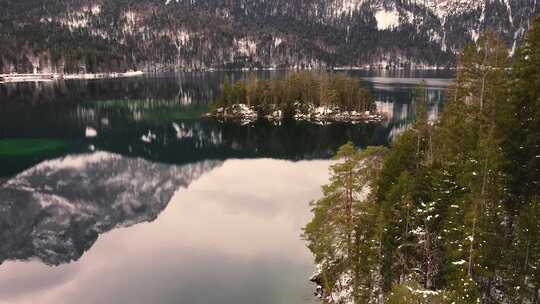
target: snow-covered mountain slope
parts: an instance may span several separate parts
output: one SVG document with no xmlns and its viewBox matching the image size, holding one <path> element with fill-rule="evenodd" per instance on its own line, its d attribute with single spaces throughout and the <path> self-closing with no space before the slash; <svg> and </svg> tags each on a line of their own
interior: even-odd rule
<svg viewBox="0 0 540 304">
<path fill-rule="evenodd" d="M 168 68 L 187 68 L 194 69 L 215 68 L 330 65 L 335 66 L 390 65 L 451 65 L 456 51 L 466 43 L 477 39 L 482 32 L 489 28 L 499 32 L 508 43 L 508 48 L 518 46 L 539 8 L 535 0 L 273 0 L 241 0 L 225 2 L 206 0 L 128 0 L 124 1 L 102 0 L 77 0 L 71 1 L 45 0 L 41 6 L 32 5 L 33 0 L 8 0 L 8 9 L 0 11 L 0 20 L 3 29 L 0 35 L 0 71 L 7 72 L 24 70 L 99 71 L 108 69 L 119 70 L 131 68 L 163 69 Z M 17 56 L 16 49 L 24 50 L 25 57 Z"/>
<path fill-rule="evenodd" d="M 466 0 L 426 0 L 426 6 L 436 15 L 440 18 L 443 19 L 450 15 L 458 15 L 484 8 L 488 2 L 485 0 L 476 1 Z"/>
<path fill-rule="evenodd" d="M 206 172 L 221 164 L 219 161 L 206 161 L 180 166 L 154 163 L 138 158 L 129 158 L 105 152 L 98 152 L 91 154 L 76 155 L 44 162 L 18 175 L 0 187 L 0 265 L 4 260 L 37 258 L 49 265 L 56 265 L 76 260 L 93 245 L 100 234 L 119 227 L 126 227 L 142 222 L 155 220 L 168 203 L 173 194 L 178 188 L 187 186 Z"/>
</svg>

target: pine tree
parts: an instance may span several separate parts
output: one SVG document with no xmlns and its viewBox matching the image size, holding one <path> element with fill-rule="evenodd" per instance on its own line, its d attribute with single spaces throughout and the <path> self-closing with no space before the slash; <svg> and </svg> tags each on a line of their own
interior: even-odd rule
<svg viewBox="0 0 540 304">
<path fill-rule="evenodd" d="M 218 104 L 219 106 L 223 106 L 225 107 L 230 105 L 233 103 L 232 96 L 233 95 L 232 90 L 231 84 L 228 76 L 225 76 L 225 77 L 222 83 L 222 90 L 218 100 Z"/>
<path fill-rule="evenodd" d="M 324 291 L 328 301 L 332 303 L 336 301 L 332 295 L 337 292 L 350 300 L 355 299 L 356 303 L 368 303 L 373 296 L 373 289 L 375 285 L 375 278 L 377 274 L 373 267 L 377 264 L 377 241 L 374 231 L 374 220 L 377 209 L 367 191 L 371 180 L 375 180 L 381 165 L 379 163 L 385 148 L 369 148 L 364 151 L 357 151 L 352 144 L 348 143 L 340 148 L 335 157 L 341 161 L 331 167 L 331 176 L 329 185 L 323 186 L 323 198 L 312 204 L 314 216 L 313 220 L 305 227 L 304 238 L 308 241 L 308 246 L 315 256 L 315 260 L 321 267 L 321 275 Z"/>
<path fill-rule="evenodd" d="M 506 103 L 508 78 L 507 74 L 508 60 L 508 52 L 500 40 L 493 32 L 488 32 L 478 40 L 477 44 L 466 48 L 454 90 L 440 123 L 437 155 L 445 171 L 450 173 L 452 183 L 458 185 L 454 201 L 448 211 L 446 232 L 447 254 L 451 261 L 448 279 L 457 300 L 474 303 L 478 297 L 489 297 L 491 283 L 495 280 L 500 267 L 497 260 L 501 255 L 499 244 L 503 241 L 503 232 L 500 224 L 506 215 L 500 201 L 504 187 L 504 176 L 500 174 L 504 161 L 501 145 L 502 136 L 497 128 L 497 110 L 500 105 Z"/>
<path fill-rule="evenodd" d="M 506 123 L 501 126 L 507 131 L 504 145 L 505 153 L 510 161 L 506 171 L 512 174 L 511 188 L 517 201 L 513 208 L 518 209 L 536 196 L 540 195 L 540 84 L 540 17 L 535 20 L 533 27 L 528 33 L 522 48 L 518 49 L 516 62 L 513 66 L 510 104 L 504 113 L 510 113 L 515 114 L 507 118 Z"/>
<path fill-rule="evenodd" d="M 527 35 L 523 46 L 517 51 L 517 58 L 513 66 L 510 103 L 507 108 L 501 110 L 501 132 L 505 132 L 504 151 L 508 161 L 505 170 L 509 177 L 509 185 L 510 193 L 507 199 L 507 208 L 513 215 L 512 222 L 516 223 L 512 236 L 511 249 L 506 254 L 506 261 L 509 265 L 506 275 L 510 280 L 509 292 L 516 300 L 527 301 L 531 303 L 540 303 L 540 206 L 539 196 L 540 176 L 540 89 L 539 85 L 540 79 L 540 18 L 536 18 L 532 28 Z M 502 115 L 509 112 L 514 115 Z"/>
</svg>

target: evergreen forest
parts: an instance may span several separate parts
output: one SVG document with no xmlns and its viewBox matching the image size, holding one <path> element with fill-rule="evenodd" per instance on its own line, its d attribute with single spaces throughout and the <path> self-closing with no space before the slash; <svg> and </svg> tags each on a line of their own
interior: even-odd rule
<svg viewBox="0 0 540 304">
<path fill-rule="evenodd" d="M 306 225 L 303 235 L 319 266 L 319 272 L 313 278 L 320 286 L 320 294 L 326 303 L 386 303 L 390 304 L 433 303 L 461 304 L 476 303 L 540 303 L 540 19 L 536 19 L 522 46 L 512 59 L 497 33 L 487 31 L 476 43 L 467 45 L 460 55 L 457 77 L 449 91 L 442 116 L 434 124 L 428 123 L 425 90 L 420 87 L 416 94 L 416 124 L 403 133 L 388 147 L 369 147 L 359 151 L 350 143 L 339 148 L 329 183 L 323 187 L 324 197 L 312 203 L 313 219 Z"/>
<path fill-rule="evenodd" d="M 296 110 L 312 107 L 321 107 L 330 108 L 334 107 L 343 111 L 354 111 L 363 112 L 376 110 L 375 101 L 368 88 L 361 83 L 360 79 L 339 73 L 333 74 L 323 71 L 317 74 L 309 72 L 290 73 L 284 78 L 275 77 L 268 79 L 259 79 L 253 74 L 246 80 L 240 80 L 232 84 L 227 77 L 222 84 L 221 94 L 213 104 L 213 107 L 229 107 L 240 104 L 252 107 L 259 113 L 267 114 L 277 109 L 281 110 L 286 117 L 293 116 Z"/>
</svg>

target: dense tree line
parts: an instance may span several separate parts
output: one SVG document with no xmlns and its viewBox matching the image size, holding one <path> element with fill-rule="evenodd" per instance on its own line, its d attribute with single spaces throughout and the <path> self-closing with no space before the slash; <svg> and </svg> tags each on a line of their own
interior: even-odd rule
<svg viewBox="0 0 540 304">
<path fill-rule="evenodd" d="M 285 78 L 257 79 L 254 74 L 247 80 L 241 80 L 231 84 L 227 77 L 223 82 L 221 94 L 215 102 L 213 107 L 227 107 L 237 104 L 244 104 L 255 109 L 260 112 L 265 113 L 279 109 L 285 113 L 293 115 L 295 110 L 302 110 L 308 107 L 324 107 L 329 108 L 336 107 L 342 111 L 352 111 L 363 112 L 376 110 L 375 102 L 367 87 L 362 84 L 358 78 L 339 73 L 333 74 L 322 71 L 316 74 L 308 72 L 290 73 Z"/>
<path fill-rule="evenodd" d="M 537 19 L 513 62 L 509 58 L 508 50 L 495 33 L 487 32 L 477 42 L 466 47 L 461 56 L 457 78 L 449 94 L 442 117 L 434 124 L 428 123 L 424 90 L 419 90 L 416 100 L 417 122 L 388 148 L 380 147 L 357 151 L 349 144 L 341 148 L 336 156 L 341 161 L 332 167 L 330 183 L 323 187 L 324 197 L 313 204 L 314 219 L 306 226 L 304 235 L 322 271 L 316 280 L 322 286 L 327 303 L 540 303 L 540 94 L 540 19 Z"/>
</svg>

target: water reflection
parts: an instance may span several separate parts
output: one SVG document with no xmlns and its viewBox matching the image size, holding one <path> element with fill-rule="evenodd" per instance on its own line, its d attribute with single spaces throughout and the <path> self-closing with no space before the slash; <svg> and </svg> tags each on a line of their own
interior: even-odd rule
<svg viewBox="0 0 540 304">
<path fill-rule="evenodd" d="M 320 186 L 328 177 L 329 161 L 308 161 L 294 162 L 266 159 L 252 160 L 230 160 L 192 182 L 188 188 L 179 188 L 164 211 L 154 222 L 132 226 L 128 229 L 116 229 L 102 235 L 91 250 L 76 262 L 49 269 L 38 262 L 5 262 L 0 271 L 0 301 L 11 303 L 198 303 L 314 303 L 312 287 L 306 279 L 313 270 L 312 257 L 299 237 L 301 228 L 310 217 L 308 202 L 320 196 Z"/>
<path fill-rule="evenodd" d="M 103 152 L 98 152 L 91 154 L 74 155 L 44 162 L 18 175 L 0 187 L 0 253 L 0 265 L 4 260 L 37 258 L 49 265 L 56 265 L 76 260 L 93 245 L 99 235 L 114 228 L 130 226 L 142 222 L 155 220 L 160 212 L 166 207 L 174 192 L 180 187 L 186 187 L 203 174 L 221 164 L 219 161 L 205 161 L 182 166 L 170 166 L 151 162 L 138 158 L 128 158 L 120 155 Z"/>
<path fill-rule="evenodd" d="M 213 99 L 225 74 L 221 73 L 182 73 L 180 74 L 161 74 L 130 78 L 91 80 L 72 80 L 48 82 L 32 82 L 8 83 L 0 85 L 0 105 L 26 105 L 31 104 L 35 106 L 42 104 L 53 103 L 57 106 L 87 101 L 112 100 L 131 100 L 135 99 L 144 100 L 150 99 L 175 101 L 175 103 L 184 105 L 203 102 Z"/>
<path fill-rule="evenodd" d="M 152 75 L 144 77 L 104 80 L 85 80 L 36 83 L 13 83 L 0 85 L 0 137 L 56 137 L 78 139 L 84 136 L 85 124 L 107 125 L 111 128 L 118 127 L 118 120 L 111 120 L 110 116 L 114 116 L 120 120 L 129 119 L 135 122 L 148 121 L 155 123 L 199 118 L 206 109 L 209 102 L 215 99 L 219 91 L 222 80 L 227 76 L 232 80 L 250 78 L 249 72 L 231 72 L 229 73 L 191 73 Z M 380 102 L 392 102 L 397 111 L 401 106 L 412 104 L 414 88 L 425 80 L 433 100 L 438 104 L 442 103 L 443 93 L 449 83 L 448 74 L 422 72 L 393 75 L 399 77 L 388 78 L 394 74 L 374 74 L 363 71 L 348 71 L 349 74 L 362 77 L 371 88 L 376 100 Z M 286 71 L 258 71 L 255 76 L 262 78 L 285 75 Z M 392 133 L 391 124 L 388 134 Z M 410 110 L 407 117 L 411 118 Z M 434 79 L 425 77 L 439 77 Z"/>
<path fill-rule="evenodd" d="M 361 146 L 387 144 L 414 121 L 414 91 L 421 78 L 410 80 L 410 75 L 381 75 L 386 76 L 406 76 L 407 80 L 367 79 L 380 109 L 389 115 L 386 124 L 333 124 L 324 126 L 303 122 L 289 122 L 278 125 L 262 121 L 250 125 L 224 124 L 199 118 L 218 92 L 220 82 L 226 75 L 233 80 L 248 77 L 248 73 L 193 73 L 110 80 L 12 84 L 0 85 L 0 140 L 6 138 L 55 139 L 66 143 L 62 149 L 24 155 L 0 156 L 0 264 L 0 302 L 18 303 L 301 303 L 313 301 L 311 287 L 306 279 L 313 269 L 312 259 L 299 237 L 302 227 L 310 218 L 307 202 L 320 196 L 319 186 L 326 182 L 329 161 L 316 159 L 328 159 L 340 145 L 350 140 Z M 427 87 L 430 120 L 435 120 L 441 108 L 447 81 L 438 79 Z M 283 76 L 286 72 L 261 72 L 257 77 Z"/>
</svg>

